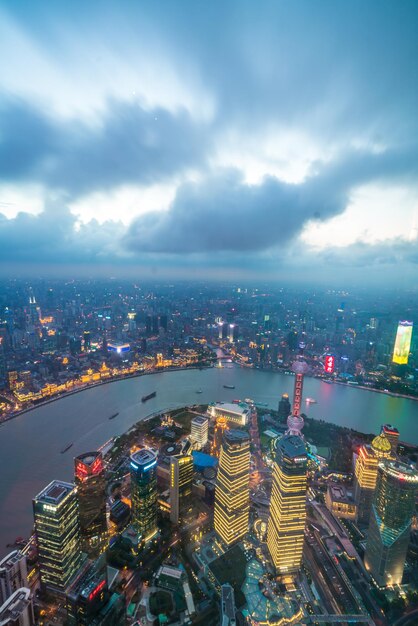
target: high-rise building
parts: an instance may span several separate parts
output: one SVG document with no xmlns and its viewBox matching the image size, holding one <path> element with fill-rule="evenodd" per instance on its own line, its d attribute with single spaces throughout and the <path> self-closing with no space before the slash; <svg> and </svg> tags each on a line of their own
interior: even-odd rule
<svg viewBox="0 0 418 626">
<path fill-rule="evenodd" d="M 306 515 L 307 472 L 307 457 L 305 445 L 300 433 L 304 421 L 300 416 L 296 422 L 294 415 L 288 418 L 289 429 L 285 435 L 277 439 L 275 443 L 275 456 L 271 498 L 267 534 L 267 544 L 273 565 L 278 575 L 293 575 L 297 573 L 300 567 L 302 556 Z"/>
<path fill-rule="evenodd" d="M 406 365 L 408 362 L 411 343 L 412 338 L 413 322 L 404 320 L 406 321 L 399 321 L 394 347 L 392 362 L 399 365 Z"/>
<path fill-rule="evenodd" d="M 19 551 L 15 550 L 9 554 L 0 561 L 0 606 L 17 590 L 24 587 L 28 587 L 27 574 L 27 569 L 26 556 Z"/>
<path fill-rule="evenodd" d="M 375 490 L 377 477 L 378 464 L 380 460 L 391 458 L 391 444 L 384 434 L 375 437 L 371 445 L 361 445 L 355 466 L 354 485 L 354 497 L 357 507 L 357 522 L 364 525 L 368 525 L 369 521 L 371 508 Z"/>
<path fill-rule="evenodd" d="M 396 461 L 384 461 L 379 463 L 376 490 L 371 513 L 369 532 L 366 546 L 365 559 L 365 566 L 379 586 L 397 585 L 401 584 L 402 580 L 406 555 L 409 543 L 412 519 L 415 508 L 415 500 L 418 489 L 418 473 L 415 467 Z"/>
<path fill-rule="evenodd" d="M 173 523 L 177 524 L 182 515 L 190 504 L 193 478 L 193 457 L 189 453 L 170 456 L 170 519 Z"/>
<path fill-rule="evenodd" d="M 67 617 L 66 626 L 112 626 L 116 625 L 121 626 L 126 623 L 125 616 L 125 601 L 124 596 L 111 592 L 108 587 L 106 560 L 102 557 L 93 562 L 87 561 L 67 592 L 66 599 Z"/>
<path fill-rule="evenodd" d="M 288 393 L 284 393 L 281 398 L 278 405 L 278 415 L 279 419 L 285 421 L 290 414 L 291 412 L 291 405 L 289 399 Z"/>
<path fill-rule="evenodd" d="M 391 445 L 392 458 L 396 458 L 397 453 L 397 449 L 399 441 L 399 430 L 395 427 L 389 424 L 384 424 L 381 429 L 381 434 L 384 434 L 389 441 Z"/>
<path fill-rule="evenodd" d="M 237 622 L 236 619 L 236 611 L 234 591 L 233 587 L 228 583 L 222 585 L 221 590 L 221 626 L 235 626 Z"/>
<path fill-rule="evenodd" d="M 132 522 L 142 541 L 146 542 L 155 536 L 158 532 L 157 521 L 157 456 L 155 452 L 148 448 L 143 448 L 131 455 L 131 489 L 132 511 Z"/>
<path fill-rule="evenodd" d="M 35 623 L 32 598 L 31 597 L 29 588 L 20 588 L 13 593 L 0 607 L 0 626 L 34 626 Z"/>
<path fill-rule="evenodd" d="M 249 506 L 249 479 L 250 457 L 250 446 L 248 432 L 232 429 L 224 431 L 220 455 L 215 495 L 214 526 L 216 531 L 224 543 L 228 546 L 242 538 L 248 532 Z"/>
<path fill-rule="evenodd" d="M 208 441 L 208 434 L 209 420 L 205 416 L 198 415 L 192 419 L 191 424 L 191 431 L 190 438 L 195 448 L 200 449 L 206 445 Z"/>
<path fill-rule="evenodd" d="M 38 549 L 38 559 L 41 582 L 44 587 L 51 591 L 63 593 L 78 570 L 80 566 L 82 558 L 80 547 L 80 537 L 77 490 L 73 484 L 54 480 L 34 498 L 33 504 L 35 527 Z"/>
<path fill-rule="evenodd" d="M 74 459 L 75 467 L 75 483 L 78 491 L 81 549 L 92 559 L 97 558 L 107 547 L 108 535 L 106 513 L 106 486 L 105 471 L 101 452 L 96 451 L 83 454 Z"/>
</svg>

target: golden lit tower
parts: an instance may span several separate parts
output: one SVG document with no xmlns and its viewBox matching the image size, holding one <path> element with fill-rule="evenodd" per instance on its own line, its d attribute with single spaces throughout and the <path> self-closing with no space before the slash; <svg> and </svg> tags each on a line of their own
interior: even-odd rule
<svg viewBox="0 0 418 626">
<path fill-rule="evenodd" d="M 297 415 L 293 415 L 288 418 L 288 430 L 284 436 L 277 439 L 275 443 L 275 459 L 273 471 L 273 478 L 267 534 L 267 545 L 274 566 L 278 575 L 293 575 L 297 573 L 300 567 L 302 556 L 306 515 L 307 469 L 307 457 L 305 445 L 301 435 L 301 430 L 303 426 L 303 418 Z"/>
<path fill-rule="evenodd" d="M 387 459 L 391 458 L 391 444 L 385 435 L 381 434 L 374 439 L 371 445 L 364 445 L 360 447 L 359 453 L 356 461 L 354 483 L 354 496 L 357 506 L 357 521 L 361 524 L 368 525 L 370 516 L 371 507 L 376 486 L 377 474 L 379 460 Z"/>
<path fill-rule="evenodd" d="M 250 457 L 250 446 L 248 432 L 232 429 L 224 431 L 220 455 L 215 496 L 214 527 L 219 536 L 227 546 L 241 539 L 248 532 L 249 504 L 249 479 Z"/>
</svg>

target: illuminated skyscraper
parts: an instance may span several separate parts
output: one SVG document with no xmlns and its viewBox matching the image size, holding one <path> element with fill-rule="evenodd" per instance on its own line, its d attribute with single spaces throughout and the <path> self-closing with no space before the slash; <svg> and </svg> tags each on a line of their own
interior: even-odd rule
<svg viewBox="0 0 418 626">
<path fill-rule="evenodd" d="M 415 508 L 415 500 L 418 488 L 418 471 L 409 465 L 395 461 L 384 461 L 379 463 L 376 491 L 371 514 L 369 531 L 365 555 L 365 565 L 379 586 L 397 585 L 401 584 L 410 536 L 412 518 Z"/>
<path fill-rule="evenodd" d="M 389 424 L 384 424 L 381 429 L 381 433 L 384 434 L 389 441 L 391 445 L 391 449 L 392 457 L 395 458 L 397 454 L 397 450 L 399 439 L 399 430 L 395 427 Z"/>
<path fill-rule="evenodd" d="M 35 530 L 38 547 L 38 557 L 40 576 L 42 585 L 52 591 L 63 593 L 80 567 L 82 557 L 80 547 L 80 535 L 77 490 L 73 484 L 54 480 L 33 499 Z"/>
<path fill-rule="evenodd" d="M 208 439 L 208 430 L 209 420 L 205 416 L 198 415 L 192 419 L 191 424 L 191 431 L 190 438 L 195 448 L 200 449 L 204 447 L 207 443 Z"/>
<path fill-rule="evenodd" d="M 142 541 L 146 542 L 155 536 L 158 530 L 157 523 L 157 477 L 156 473 L 157 459 L 156 453 L 147 447 L 132 454 L 130 463 L 131 473 L 132 523 L 141 537 Z"/>
<path fill-rule="evenodd" d="M 375 437 L 371 445 L 364 445 L 360 448 L 355 467 L 354 486 L 354 498 L 357 505 L 357 522 L 368 526 L 372 503 L 376 486 L 378 464 L 380 460 L 391 458 L 391 444 L 384 434 Z"/>
<path fill-rule="evenodd" d="M 305 445 L 301 435 L 301 429 L 303 425 L 303 418 L 296 416 L 289 416 L 288 421 L 289 429 L 285 435 L 277 439 L 275 443 L 275 457 L 271 498 L 267 534 L 267 545 L 273 564 L 278 575 L 293 575 L 297 573 L 300 567 L 302 556 L 306 515 L 307 470 L 307 457 Z"/>
<path fill-rule="evenodd" d="M 108 537 L 106 514 L 106 482 L 102 454 L 98 452 L 90 452 L 75 458 L 75 482 L 78 492 L 81 541 L 81 548 L 91 559 L 95 559 L 106 549 Z"/>
<path fill-rule="evenodd" d="M 278 404 L 278 415 L 280 420 L 285 421 L 290 414 L 291 412 L 291 405 L 289 399 L 288 393 L 284 393 L 281 398 Z"/>
<path fill-rule="evenodd" d="M 399 321 L 395 342 L 392 361 L 396 364 L 407 364 L 409 356 L 411 341 L 412 337 L 413 323 L 412 321 Z"/>
<path fill-rule="evenodd" d="M 228 546 L 242 538 L 248 532 L 249 504 L 249 479 L 250 457 L 250 446 L 248 433 L 232 429 L 224 431 L 220 455 L 215 495 L 214 526 L 216 531 L 224 543 Z"/>
<path fill-rule="evenodd" d="M 177 525 L 182 514 L 190 503 L 192 489 L 193 475 L 193 457 L 190 455 L 179 455 L 170 456 L 170 520 Z"/>
</svg>

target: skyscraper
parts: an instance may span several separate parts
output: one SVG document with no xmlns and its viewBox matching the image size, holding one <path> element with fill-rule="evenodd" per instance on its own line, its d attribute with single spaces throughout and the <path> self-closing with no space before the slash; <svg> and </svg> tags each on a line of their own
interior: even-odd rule
<svg viewBox="0 0 418 626">
<path fill-rule="evenodd" d="M 0 606 L 17 590 L 24 587 L 28 587 L 27 574 L 27 569 L 26 556 L 17 550 L 10 553 L 0 561 Z"/>
<path fill-rule="evenodd" d="M 279 419 L 285 421 L 290 414 L 291 412 L 291 405 L 289 399 L 288 393 L 284 393 L 281 398 L 278 404 L 278 413 Z"/>
<path fill-rule="evenodd" d="M 9 597 L 4 604 L 0 605 L 0 626 L 34 626 L 35 624 L 33 605 L 30 589 L 28 588 L 20 588 Z"/>
<path fill-rule="evenodd" d="M 83 454 L 74 459 L 75 467 L 75 482 L 78 492 L 81 548 L 91 559 L 95 559 L 106 549 L 108 536 L 106 514 L 106 482 L 102 453 L 96 451 Z"/>
<path fill-rule="evenodd" d="M 379 586 L 397 585 L 401 584 L 410 536 L 412 518 L 415 508 L 415 500 L 418 488 L 418 471 L 409 465 L 395 461 L 384 461 L 379 463 L 376 491 L 371 514 L 369 531 L 365 555 L 365 565 Z"/>
<path fill-rule="evenodd" d="M 224 431 L 220 454 L 215 496 L 214 524 L 215 530 L 227 546 L 242 538 L 248 530 L 249 506 L 249 482 L 250 448 L 248 432 L 232 429 Z"/>
<path fill-rule="evenodd" d="M 141 537 L 142 541 L 146 542 L 156 535 L 158 530 L 157 523 L 157 477 L 156 473 L 157 459 L 156 453 L 152 450 L 148 448 L 144 448 L 132 454 L 130 462 L 131 472 L 132 523 Z"/>
<path fill-rule="evenodd" d="M 192 489 L 193 475 L 193 457 L 189 455 L 178 454 L 170 457 L 170 520 L 177 525 L 182 514 L 190 503 Z"/>
<path fill-rule="evenodd" d="M 271 498 L 267 534 L 267 545 L 274 566 L 278 575 L 293 575 L 299 570 L 302 557 L 306 512 L 307 472 L 307 457 L 305 445 L 300 433 L 303 423 L 303 418 L 296 416 L 289 416 L 288 421 L 289 429 L 283 437 L 277 439 L 275 443 L 275 457 Z"/>
<path fill-rule="evenodd" d="M 191 424 L 191 431 L 190 438 L 193 444 L 197 449 L 201 449 L 207 444 L 208 438 L 208 428 L 209 420 L 205 416 L 198 415 L 192 419 Z"/>
<path fill-rule="evenodd" d="M 51 591 L 63 593 L 81 565 L 80 537 L 77 490 L 73 484 L 54 480 L 34 498 L 33 505 L 35 526 L 38 548 L 38 557 L 40 576 L 42 585 Z"/>
<path fill-rule="evenodd" d="M 413 326 L 413 321 L 399 321 L 394 347 L 392 362 L 399 365 L 405 365 L 408 363 L 410 347 L 411 343 Z"/>
<path fill-rule="evenodd" d="M 359 524 L 368 525 L 369 521 L 371 508 L 376 485 L 378 466 L 380 460 L 391 458 L 391 444 L 383 433 L 374 439 L 371 445 L 365 445 L 361 446 L 355 465 L 354 488 L 354 498 L 357 505 L 357 520 Z"/>
<path fill-rule="evenodd" d="M 381 434 L 384 434 L 389 441 L 391 445 L 391 449 L 392 457 L 395 458 L 397 454 L 397 449 L 399 441 L 399 430 L 395 427 L 389 424 L 384 424 L 381 429 Z"/>
</svg>

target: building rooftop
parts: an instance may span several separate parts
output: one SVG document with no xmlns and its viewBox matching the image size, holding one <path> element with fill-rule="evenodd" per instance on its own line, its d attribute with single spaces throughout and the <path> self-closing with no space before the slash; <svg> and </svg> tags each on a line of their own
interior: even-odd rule
<svg viewBox="0 0 418 626">
<path fill-rule="evenodd" d="M 332 499 L 335 502 L 339 502 L 349 504 L 353 504 L 354 502 L 352 492 L 346 489 L 345 485 L 329 483 L 328 485 L 328 489 Z"/>
<path fill-rule="evenodd" d="M 249 435 L 247 431 L 234 429 L 229 429 L 224 431 L 223 437 L 225 441 L 231 444 L 244 443 L 249 440 Z"/>
<path fill-rule="evenodd" d="M 73 484 L 64 482 L 62 481 L 54 480 L 46 487 L 36 496 L 34 500 L 50 504 L 58 505 L 75 487 Z"/>
<path fill-rule="evenodd" d="M 214 405 L 214 409 L 217 409 L 241 415 L 245 414 L 249 412 L 249 408 L 247 404 L 243 403 L 237 404 L 233 403 L 219 402 Z"/>
<path fill-rule="evenodd" d="M 92 452 L 88 452 L 81 455 L 77 456 L 75 460 L 83 462 L 86 465 L 92 465 L 97 458 L 101 456 L 101 453 L 98 451 L 94 451 Z"/>
<path fill-rule="evenodd" d="M 6 556 L 1 560 L 0 561 L 0 569 L 5 568 L 9 568 L 11 567 L 20 561 L 25 556 L 18 550 L 14 550 Z"/>
<path fill-rule="evenodd" d="M 191 424 L 199 425 L 203 425 L 204 423 L 208 421 L 208 420 L 206 417 L 198 415 L 192 419 Z"/>
<path fill-rule="evenodd" d="M 418 488 L 418 472 L 416 466 L 412 466 L 402 462 L 398 461 L 381 462 L 380 466 L 387 473 L 401 481 L 406 481 L 411 483 L 415 483 Z"/>
<path fill-rule="evenodd" d="M 232 586 L 228 583 L 223 585 L 222 585 L 221 589 L 222 593 L 221 597 L 222 609 L 222 615 L 224 615 L 231 621 L 235 620 L 235 606 L 234 591 Z"/>
<path fill-rule="evenodd" d="M 131 455 L 131 461 L 135 464 L 139 466 L 148 464 L 153 462 L 157 460 L 157 455 L 152 449 L 148 448 L 144 448 L 137 451 Z"/>
<path fill-rule="evenodd" d="M 276 444 L 275 443 L 277 452 L 281 448 L 286 455 L 291 458 L 306 456 L 306 448 L 303 440 L 300 436 L 291 434 L 287 434 L 282 437 L 277 439 Z"/>
<path fill-rule="evenodd" d="M 30 603 L 30 590 L 26 588 L 21 588 L 14 592 L 0 608 L 0 626 L 5 626 L 11 623 L 15 623 L 26 609 Z"/>
<path fill-rule="evenodd" d="M 373 439 L 371 446 L 376 455 L 380 457 L 389 457 L 391 453 L 391 448 L 392 450 L 391 444 L 388 438 L 384 434 L 380 434 Z"/>
</svg>

